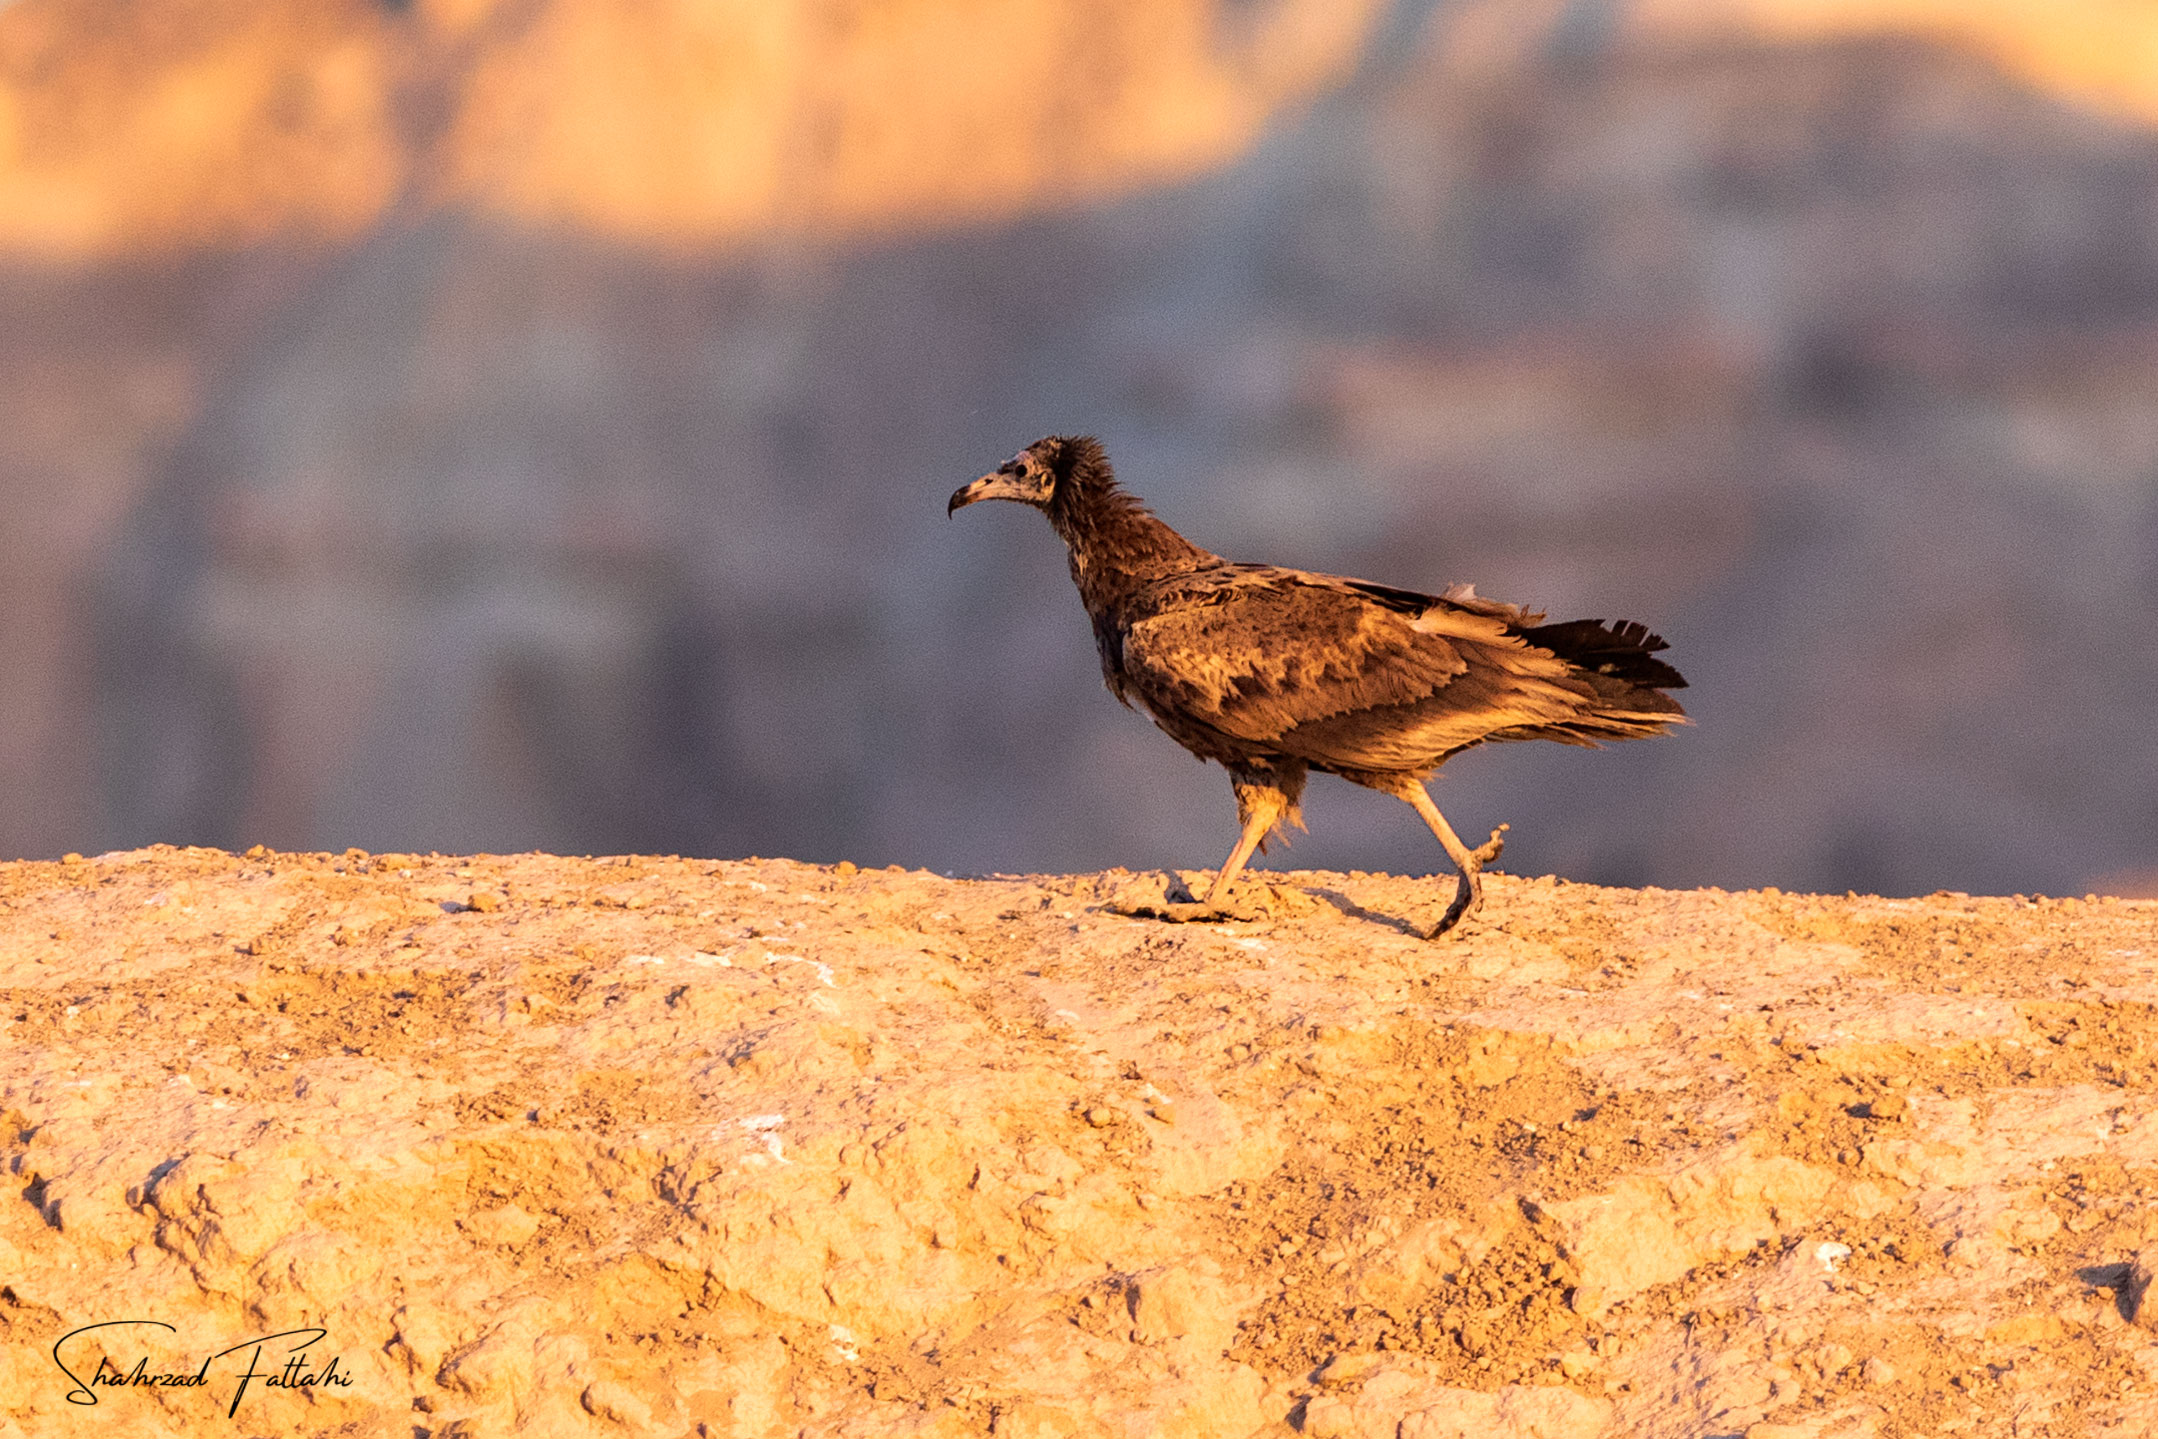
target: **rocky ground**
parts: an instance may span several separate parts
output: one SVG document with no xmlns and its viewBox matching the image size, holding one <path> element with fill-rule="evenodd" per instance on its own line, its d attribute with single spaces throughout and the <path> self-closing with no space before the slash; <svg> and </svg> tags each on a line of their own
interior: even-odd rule
<svg viewBox="0 0 2158 1439">
<path fill-rule="evenodd" d="M 0 1211 L 0 1434 L 882 1436 L 1702 1436 L 2139 1435 L 2158 1432 L 2158 1363 L 2129 1280 L 2158 1178 L 2158 901 L 1627 891 L 1497 876 L 1485 920 L 1460 940 L 1420 941 L 1444 887 L 1375 874 L 1272 874 L 1250 921 L 1176 926 L 1128 913 L 1162 897 L 1161 875 L 954 878 L 779 862 L 152 851 L 0 867 L 0 1115 L 10 1196 Z"/>
</svg>

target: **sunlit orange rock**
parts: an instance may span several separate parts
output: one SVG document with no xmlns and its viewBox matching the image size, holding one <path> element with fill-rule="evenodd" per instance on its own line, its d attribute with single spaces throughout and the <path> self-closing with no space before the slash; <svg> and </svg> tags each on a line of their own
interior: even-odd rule
<svg viewBox="0 0 2158 1439">
<path fill-rule="evenodd" d="M 404 197 L 637 241 L 701 247 L 767 233 L 878 230 L 998 217 L 1198 173 L 1241 155 L 1279 108 L 1336 82 L 1355 58 L 1378 7 L 1373 1 L 1293 0 L 1253 10 L 1210 3 L 807 3 L 617 4 L 564 0 L 533 6 L 450 0 L 402 9 L 342 0 L 264 7 L 214 2 L 125 7 L 79 0 L 29 0 L 0 14 L 0 249 L 62 257 L 247 242 L 273 234 L 336 240 L 365 231 Z"/>
</svg>

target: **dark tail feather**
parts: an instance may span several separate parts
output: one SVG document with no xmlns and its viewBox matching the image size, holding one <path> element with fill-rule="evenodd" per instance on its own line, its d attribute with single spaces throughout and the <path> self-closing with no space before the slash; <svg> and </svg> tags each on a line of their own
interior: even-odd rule
<svg viewBox="0 0 2158 1439">
<path fill-rule="evenodd" d="M 1639 738 L 1663 733 L 1669 725 L 1687 723 L 1682 705 L 1662 691 L 1687 686 L 1679 671 L 1653 655 L 1667 648 L 1666 642 L 1639 623 L 1586 619 L 1517 630 L 1523 639 L 1560 657 L 1573 667 L 1573 678 L 1587 687 L 1586 704 L 1578 715 L 1558 723 L 1494 735 L 1494 739 L 1537 738 L 1591 746 L 1603 741 Z"/>
<path fill-rule="evenodd" d="M 1613 700 L 1620 698 L 1619 690 L 1639 690 L 1648 710 L 1681 712 L 1675 701 L 1654 691 L 1685 688 L 1687 682 L 1676 669 L 1653 655 L 1668 648 L 1666 641 L 1637 622 L 1584 619 L 1518 630 L 1522 638 L 1561 657 L 1584 672 L 1583 677 L 1596 686 L 1600 700 L 1609 688 Z"/>
</svg>

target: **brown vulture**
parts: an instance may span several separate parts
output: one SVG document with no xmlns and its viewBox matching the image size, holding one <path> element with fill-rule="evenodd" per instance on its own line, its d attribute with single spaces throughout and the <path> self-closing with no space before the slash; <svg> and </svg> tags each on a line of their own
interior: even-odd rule
<svg viewBox="0 0 2158 1439">
<path fill-rule="evenodd" d="M 984 499 L 1014 500 L 1040 508 L 1068 547 L 1070 570 L 1092 623 L 1106 684 L 1127 706 L 1136 699 L 1166 733 L 1202 760 L 1219 761 L 1231 774 L 1243 834 L 1196 912 L 1216 914 L 1250 855 L 1285 823 L 1302 824 L 1298 800 L 1313 768 L 1398 797 L 1414 807 L 1460 871 L 1456 894 L 1431 935 L 1447 932 L 1481 905 L 1480 869 L 1500 854 L 1504 825 L 1476 850 L 1465 846 L 1433 803 L 1423 783 L 1453 754 L 1483 742 L 1547 739 L 1577 745 L 1650 736 L 1686 719 L 1680 704 L 1663 692 L 1686 685 L 1676 669 L 1653 656 L 1667 644 L 1640 624 L 1589 619 L 1543 625 L 1543 615 L 1456 588 L 1435 596 L 1330 575 L 1225 560 L 1187 541 L 1118 485 L 1101 444 L 1091 437 L 1051 436 L 951 495 L 947 514 Z"/>
</svg>

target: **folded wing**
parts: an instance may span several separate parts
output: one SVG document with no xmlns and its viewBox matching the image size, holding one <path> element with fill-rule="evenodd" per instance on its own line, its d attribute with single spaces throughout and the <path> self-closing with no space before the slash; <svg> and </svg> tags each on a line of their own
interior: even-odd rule
<svg viewBox="0 0 2158 1439">
<path fill-rule="evenodd" d="M 1218 735 L 1235 747 L 1258 749 L 1329 769 L 1383 771 L 1428 769 L 1461 748 L 1484 741 L 1544 738 L 1578 744 L 1655 733 L 1683 712 L 1654 686 L 1684 682 L 1645 652 L 1663 644 L 1640 627 L 1581 621 L 1535 629 L 1539 616 L 1462 591 L 1444 598 L 1274 567 L 1225 565 L 1180 579 L 1127 622 L 1121 641 L 1118 689 L 1137 698 L 1177 737 Z"/>
</svg>

